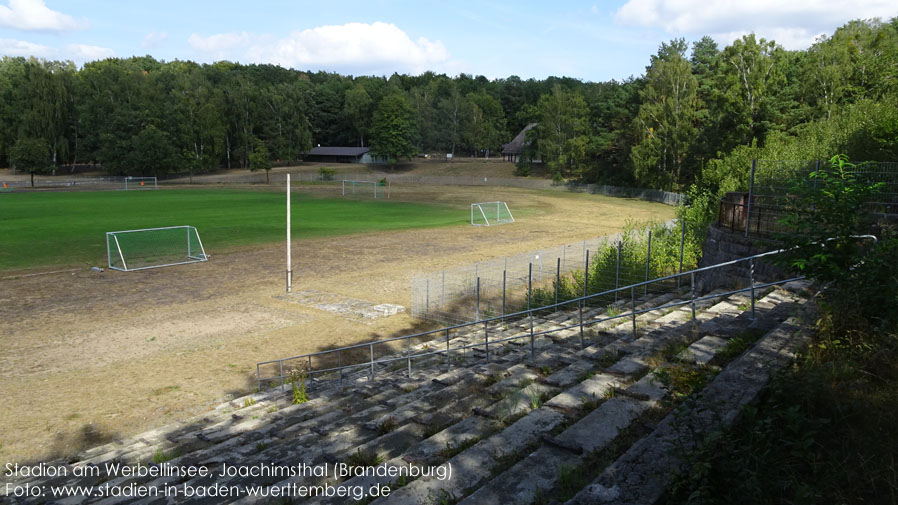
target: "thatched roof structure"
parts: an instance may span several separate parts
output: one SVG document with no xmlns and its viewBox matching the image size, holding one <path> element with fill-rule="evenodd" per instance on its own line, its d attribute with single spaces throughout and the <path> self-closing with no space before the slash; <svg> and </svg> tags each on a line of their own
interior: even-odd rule
<svg viewBox="0 0 898 505">
<path fill-rule="evenodd" d="M 531 123 L 524 127 L 520 132 L 513 140 L 508 143 L 502 145 L 501 151 L 503 155 L 520 155 L 527 143 L 526 138 L 526 132 L 537 126 L 537 123 Z"/>
</svg>

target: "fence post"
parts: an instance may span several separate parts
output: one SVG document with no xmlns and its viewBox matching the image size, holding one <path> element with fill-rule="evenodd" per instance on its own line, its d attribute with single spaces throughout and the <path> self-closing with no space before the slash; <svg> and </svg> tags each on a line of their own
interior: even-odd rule
<svg viewBox="0 0 898 505">
<path fill-rule="evenodd" d="M 531 311 L 529 312 L 530 324 L 530 346 L 531 360 L 535 359 L 535 354 L 534 331 L 534 323 L 533 312 Z"/>
<path fill-rule="evenodd" d="M 583 316 L 582 303 L 579 312 L 579 329 L 580 341 L 581 349 L 585 348 L 584 341 L 584 327 Z"/>
<path fill-rule="evenodd" d="M 696 320 L 695 290 L 695 273 L 691 271 L 690 276 L 690 284 L 691 282 L 690 290 L 691 308 L 692 316 L 692 320 L 694 324 Z"/>
<path fill-rule="evenodd" d="M 447 371 L 451 371 L 451 367 L 450 344 L 450 335 L 448 327 L 446 330 L 446 347 L 447 367 Z"/>
<path fill-rule="evenodd" d="M 586 252 L 585 261 L 584 278 L 584 282 L 583 297 L 587 296 L 588 292 L 588 286 L 589 274 L 588 270 L 589 266 L 589 249 Z"/>
<path fill-rule="evenodd" d="M 753 194 L 755 174 L 756 172 L 756 160 L 753 158 L 751 167 L 750 178 L 749 192 L 746 211 L 746 218 L 745 222 L 746 226 L 744 237 L 748 237 L 749 233 Z"/>
<path fill-rule="evenodd" d="M 475 304 L 476 302 L 475 309 L 475 320 L 480 320 L 480 280 L 479 275 L 476 279 L 475 297 L 476 297 Z"/>
<path fill-rule="evenodd" d="M 407 348 L 408 370 L 408 377 L 411 378 L 411 371 L 412 373 L 411 364 L 411 339 L 407 338 Z"/>
<path fill-rule="evenodd" d="M 279 375 L 281 379 L 282 384 L 281 385 L 281 390 L 284 391 L 285 389 L 285 379 L 283 371 L 283 361 L 279 361 Z"/>
<path fill-rule="evenodd" d="M 338 357 L 339 379 L 339 385 L 342 390 L 343 384 L 343 372 L 342 353 L 342 349 L 340 349 L 338 353 Z"/>
<path fill-rule="evenodd" d="M 619 239 L 617 250 L 616 276 L 615 279 L 615 302 L 617 301 L 618 297 L 619 282 L 620 272 L 620 263 L 621 257 L 622 243 Z"/>
<path fill-rule="evenodd" d="M 506 313 L 506 288 L 507 270 L 503 269 L 502 292 L 502 315 L 504 316 Z"/>
<path fill-rule="evenodd" d="M 560 272 L 561 259 L 560 256 L 557 260 L 556 274 L 555 291 L 555 303 L 557 306 L 558 302 L 559 294 Z"/>
<path fill-rule="evenodd" d="M 678 274 L 682 274 L 683 263 L 684 259 L 684 248 L 686 229 L 686 223 L 684 219 L 681 224 L 681 237 L 680 250 L 679 265 Z M 680 288 L 681 279 L 681 275 L 678 275 L 677 280 L 677 288 Z"/>
<path fill-rule="evenodd" d="M 261 383 L 260 366 L 261 365 L 257 364 L 257 391 L 261 393 Z"/>
<path fill-rule="evenodd" d="M 755 293 L 754 270 L 754 262 L 753 258 L 749 260 L 750 265 L 749 272 L 749 277 L 751 289 L 750 291 L 751 295 L 751 320 L 754 320 L 756 315 L 755 312 Z"/>
<path fill-rule="evenodd" d="M 649 279 L 649 273 L 651 252 L 652 236 L 652 231 L 650 228 L 648 231 L 647 254 L 646 260 L 645 275 L 645 280 L 646 284 L 644 284 L 644 296 L 648 295 L 647 294 L 647 282 Z"/>
<path fill-rule="evenodd" d="M 633 334 L 634 340 L 637 336 L 637 329 L 636 314 L 635 291 L 635 287 L 631 286 L 631 303 L 632 325 Z"/>
<path fill-rule="evenodd" d="M 441 285 L 441 307 L 445 307 L 445 270 L 443 270 L 441 276 L 442 276 Z"/>
<path fill-rule="evenodd" d="M 373 343 L 369 345 L 370 353 L 370 364 L 369 381 L 373 381 L 374 375 L 374 360 Z"/>
<path fill-rule="evenodd" d="M 527 307 L 528 311 L 531 310 L 532 292 L 532 268 L 533 266 L 531 262 L 528 269 L 528 280 L 527 303 Z"/>
<path fill-rule="evenodd" d="M 485 344 L 486 362 L 489 363 L 489 350 L 488 329 L 488 325 L 487 321 L 484 321 L 484 332 Z"/>
<path fill-rule="evenodd" d="M 429 279 L 430 278 L 426 279 L 426 284 L 425 305 L 425 318 L 424 316 L 425 321 L 427 321 L 429 317 Z"/>
</svg>

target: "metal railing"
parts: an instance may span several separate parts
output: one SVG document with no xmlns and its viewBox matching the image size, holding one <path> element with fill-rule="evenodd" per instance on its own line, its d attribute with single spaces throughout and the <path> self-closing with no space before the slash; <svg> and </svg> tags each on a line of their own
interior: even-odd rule
<svg viewBox="0 0 898 505">
<path fill-rule="evenodd" d="M 488 363 L 490 358 L 490 346 L 523 339 L 529 339 L 531 357 L 535 354 L 535 338 L 570 329 L 579 329 L 580 346 L 585 346 L 584 328 L 615 319 L 631 318 L 634 335 L 637 331 L 637 317 L 644 313 L 687 305 L 691 305 L 693 322 L 696 316 L 696 304 L 701 301 L 726 297 L 737 293 L 750 292 L 751 318 L 755 315 L 756 291 L 768 287 L 805 278 L 800 276 L 759 283 L 755 280 L 755 261 L 785 251 L 780 249 L 609 290 L 537 308 L 423 332 L 257 363 L 257 383 L 260 391 L 264 383 L 279 382 L 283 388 L 291 370 L 301 366 L 309 379 L 324 375 L 333 375 L 332 380 L 342 382 L 348 372 L 367 369 L 369 380 L 373 380 L 379 367 L 392 365 L 395 371 L 405 367 L 410 377 L 414 360 L 444 354 L 446 370 L 451 369 L 453 355 L 474 348 L 482 348 Z M 701 296 L 696 293 L 697 278 L 730 267 L 734 285 L 744 280 L 745 284 L 736 288 Z M 538 314 L 553 313 L 566 307 L 577 308 L 577 315 L 571 323 L 545 330 L 537 330 L 535 320 Z M 504 338 L 490 339 L 490 329 L 511 320 L 529 321 L 529 330 Z M 458 338 L 462 330 L 473 329 L 479 332 L 481 327 L 484 340 L 460 345 L 452 345 L 452 332 Z M 643 300 L 654 298 L 663 293 L 678 293 L 689 294 L 685 299 L 669 299 L 660 303 L 637 308 L 637 296 L 641 293 Z M 630 309 L 615 313 L 605 312 L 604 316 L 584 319 L 583 310 L 592 304 L 605 308 L 613 306 L 621 309 L 628 304 Z M 375 346 L 394 346 L 405 347 L 404 352 L 381 357 L 375 357 Z M 412 348 L 412 340 L 426 341 L 433 347 L 416 350 Z M 359 354 L 366 355 L 366 360 L 349 363 L 344 361 Z M 275 374 L 263 376 L 263 368 L 277 370 Z M 314 361 L 319 361 L 319 367 L 314 367 Z M 687 285 L 688 291 L 682 292 Z"/>
</svg>

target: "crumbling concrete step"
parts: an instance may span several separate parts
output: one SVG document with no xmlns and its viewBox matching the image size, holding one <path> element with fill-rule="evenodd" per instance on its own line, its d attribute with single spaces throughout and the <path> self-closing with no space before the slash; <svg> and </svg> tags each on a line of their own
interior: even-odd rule
<svg viewBox="0 0 898 505">
<path fill-rule="evenodd" d="M 505 422 L 539 407 L 543 403 L 543 398 L 550 397 L 556 394 L 558 389 L 550 386 L 534 382 L 519 389 L 505 391 L 501 397 L 485 408 L 474 410 L 479 415 Z"/>
<path fill-rule="evenodd" d="M 462 505 L 532 503 L 539 493 L 550 490 L 557 484 L 562 465 L 569 465 L 573 467 L 581 464 L 583 457 L 550 445 L 541 447 L 516 464 L 511 468 L 488 482 L 458 503 Z"/>
<path fill-rule="evenodd" d="M 486 380 L 485 376 L 475 373 L 452 385 L 433 391 L 429 391 L 422 395 L 411 396 L 411 394 L 403 396 L 400 402 L 391 402 L 389 411 L 373 417 L 364 423 L 365 428 L 374 431 L 379 430 L 388 424 L 401 425 L 419 415 L 437 410 L 445 404 L 457 401 L 467 394 L 470 390 Z"/>
<path fill-rule="evenodd" d="M 742 407 L 756 399 L 772 374 L 793 360 L 795 351 L 808 342 L 807 334 L 799 329 L 797 320 L 789 319 L 758 341 L 752 349 L 731 363 L 691 402 L 665 418 L 652 433 L 635 444 L 592 483 L 566 503 L 570 505 L 603 503 L 628 504 L 656 503 L 662 496 L 674 476 L 683 466 L 679 455 L 698 446 L 711 432 L 731 426 Z"/>
<path fill-rule="evenodd" d="M 582 379 L 582 376 L 593 371 L 595 367 L 594 362 L 585 359 L 581 359 L 555 372 L 541 380 L 542 383 L 561 388 L 566 388 Z"/>
<path fill-rule="evenodd" d="M 551 494 L 561 478 L 562 467 L 574 468 L 583 463 L 588 454 L 607 447 L 617 436 L 620 431 L 630 425 L 637 416 L 631 416 L 635 411 L 652 406 L 666 394 L 655 381 L 648 376 L 625 390 L 630 396 L 623 399 L 612 398 L 601 414 L 606 416 L 606 422 L 597 422 L 597 417 L 588 415 L 553 439 L 553 443 L 541 447 L 478 489 L 459 503 L 471 505 L 483 503 L 530 503 L 541 493 Z M 635 404 L 641 405 L 639 409 L 630 408 Z"/>
<path fill-rule="evenodd" d="M 451 478 L 444 480 L 436 478 L 422 478 L 414 481 L 404 487 L 394 490 L 391 495 L 374 501 L 373 503 L 399 505 L 417 505 L 428 501 L 439 495 L 461 497 L 467 489 L 475 488 L 490 477 L 489 469 L 496 467 L 500 460 L 526 456 L 522 452 L 535 445 L 542 436 L 550 432 L 564 420 L 563 415 L 550 409 L 540 408 L 531 412 L 501 432 L 481 441 L 449 460 L 452 470 Z"/>
<path fill-rule="evenodd" d="M 622 386 L 620 378 L 605 374 L 598 373 L 584 380 L 563 392 L 555 396 L 545 403 L 546 406 L 558 409 L 564 412 L 569 412 L 579 410 L 590 404 L 604 400 L 609 389 Z"/>
<path fill-rule="evenodd" d="M 499 422 L 485 417 L 474 415 L 454 424 L 409 448 L 401 457 L 405 462 L 421 465 L 428 465 L 442 460 L 441 454 L 469 444 L 473 441 L 478 441 L 501 429 L 503 425 Z"/>
<path fill-rule="evenodd" d="M 730 340 L 713 336 L 706 336 L 693 343 L 686 349 L 679 354 L 678 358 L 684 361 L 688 361 L 700 365 L 708 365 L 717 353 L 724 349 Z"/>
</svg>

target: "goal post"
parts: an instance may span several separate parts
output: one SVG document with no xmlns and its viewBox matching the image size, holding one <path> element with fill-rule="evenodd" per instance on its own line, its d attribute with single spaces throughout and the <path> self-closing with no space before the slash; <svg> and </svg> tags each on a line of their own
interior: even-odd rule
<svg viewBox="0 0 898 505">
<path fill-rule="evenodd" d="M 496 201 L 494 202 L 484 202 L 471 204 L 471 224 L 475 226 L 488 226 L 502 224 L 513 223 L 514 219 L 507 205 L 504 201 Z"/>
<path fill-rule="evenodd" d="M 353 196 L 372 197 L 376 199 L 385 197 L 385 189 L 389 187 L 377 181 L 343 180 L 342 183 L 342 196 Z"/>
<path fill-rule="evenodd" d="M 158 189 L 157 178 L 155 177 L 135 177 L 129 176 L 124 178 L 125 190 L 139 190 Z"/>
<path fill-rule="evenodd" d="M 168 227 L 118 231 L 106 233 L 108 268 L 125 272 L 207 261 L 208 257 L 205 252 L 201 240 L 195 227 L 186 225 Z"/>
</svg>

